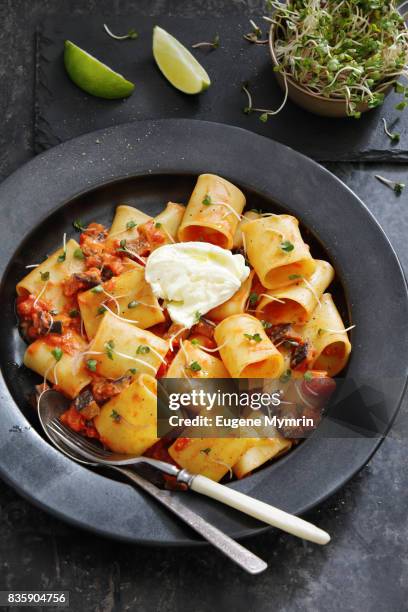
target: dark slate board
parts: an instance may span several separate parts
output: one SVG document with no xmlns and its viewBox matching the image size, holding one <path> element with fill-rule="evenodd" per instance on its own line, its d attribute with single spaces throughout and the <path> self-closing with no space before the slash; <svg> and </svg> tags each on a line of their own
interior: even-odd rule
<svg viewBox="0 0 408 612">
<path fill-rule="evenodd" d="M 85 20 L 78 17 L 44 21 L 37 34 L 36 118 L 35 138 L 36 150 L 40 151 L 86 132 L 133 120 L 181 117 L 222 122 L 248 129 L 286 144 L 320 161 L 408 161 L 408 114 L 394 110 L 397 98 L 392 92 L 382 107 L 371 111 L 360 119 L 327 119 L 318 117 L 304 111 L 289 102 L 282 112 L 264 124 L 254 115 L 248 116 L 242 113 L 247 101 L 241 90 L 242 82 L 249 81 L 255 104 L 262 107 L 277 108 L 281 103 L 283 95 L 276 82 L 272 72 L 268 46 L 252 45 L 244 40 L 243 36 L 250 28 L 247 16 L 226 18 L 186 19 L 175 17 L 150 17 L 135 15 L 107 19 L 113 32 L 122 33 L 133 27 L 140 33 L 138 39 L 119 42 L 107 37 L 102 26 L 105 20 L 100 16 Z M 154 63 L 151 50 L 152 27 L 157 24 L 165 28 L 188 46 L 199 41 L 212 39 L 217 32 L 221 36 L 221 45 L 216 51 L 195 50 L 194 53 L 208 71 L 212 79 L 212 86 L 201 95 L 191 97 L 178 92 L 165 80 Z M 132 96 L 125 100 L 113 101 L 94 98 L 79 90 L 66 75 L 63 64 L 63 41 L 68 38 L 135 82 L 136 88 Z M 389 125 L 401 133 L 400 143 L 393 145 L 383 131 L 382 117 L 386 117 Z"/>
</svg>

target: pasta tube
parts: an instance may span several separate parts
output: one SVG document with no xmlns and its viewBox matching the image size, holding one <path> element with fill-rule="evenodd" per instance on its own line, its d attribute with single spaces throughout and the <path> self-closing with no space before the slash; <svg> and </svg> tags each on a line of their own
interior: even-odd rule
<svg viewBox="0 0 408 612">
<path fill-rule="evenodd" d="M 231 183 L 220 177 L 210 174 L 204 174 L 199 176 L 193 192 L 191 196 L 178 232 L 180 242 L 197 241 L 205 241 L 227 249 L 232 249 L 234 237 L 245 202 L 245 197 L 241 191 Z"/>
<path fill-rule="evenodd" d="M 127 205 L 119 205 L 116 209 L 115 215 L 107 238 L 106 245 L 109 246 L 113 244 L 115 240 L 122 240 L 133 241 L 137 236 L 137 226 L 151 220 L 151 217 L 138 209 Z"/>
<path fill-rule="evenodd" d="M 308 280 L 300 278 L 295 284 L 276 290 L 270 290 L 263 296 L 258 305 L 256 315 L 261 319 L 265 319 L 275 324 L 282 323 L 290 323 L 302 325 L 309 320 L 322 295 L 334 278 L 334 269 L 327 261 L 315 260 L 316 266 L 315 270 Z"/>
<path fill-rule="evenodd" d="M 66 244 L 65 252 L 63 247 L 57 250 L 38 266 L 29 273 L 17 284 L 16 289 L 19 296 L 27 294 L 31 294 L 36 296 L 49 303 L 56 310 L 61 311 L 69 301 L 65 296 L 63 292 L 63 281 L 67 279 L 73 274 L 83 272 L 85 268 L 83 260 L 74 255 L 80 253 L 80 246 L 75 240 L 71 239 Z"/>
<path fill-rule="evenodd" d="M 346 365 L 351 351 L 351 345 L 343 322 L 330 294 L 326 292 L 321 299 L 321 306 L 316 308 L 310 321 L 304 326 L 297 330 L 301 336 L 312 343 L 316 353 L 312 366 L 314 369 L 325 371 L 328 375 L 332 377 L 338 374 Z"/>
<path fill-rule="evenodd" d="M 219 323 L 215 330 L 214 335 L 223 361 L 232 378 L 277 378 L 282 374 L 284 363 L 284 358 L 276 348 L 266 334 L 260 321 L 251 315 L 245 314 L 240 314 L 231 316 Z"/>
<path fill-rule="evenodd" d="M 155 223 L 163 226 L 166 236 L 170 235 L 171 241 L 176 241 L 178 230 L 183 218 L 185 211 L 185 207 L 180 204 L 168 202 L 165 209 L 155 217 Z"/>
<path fill-rule="evenodd" d="M 229 374 L 222 361 L 213 355 L 204 351 L 197 345 L 191 343 L 188 339 L 182 343 L 180 350 L 171 364 L 165 378 L 230 378 Z"/>
<path fill-rule="evenodd" d="M 113 278 L 99 286 L 93 288 L 78 295 L 78 302 L 88 338 L 92 339 L 95 335 L 102 320 L 104 304 L 117 315 L 134 322 L 143 330 L 165 320 L 163 312 L 149 285 L 144 279 L 144 268 L 136 267 L 135 268 Z"/>
<path fill-rule="evenodd" d="M 269 289 L 277 289 L 296 282 L 302 277 L 309 278 L 315 269 L 316 265 L 310 254 L 309 246 L 305 244 L 299 230 L 299 222 L 295 217 L 288 215 L 274 215 L 249 222 L 243 225 L 242 230 L 246 243 L 247 255 L 263 286 Z"/>
<path fill-rule="evenodd" d="M 115 380 L 126 374 L 131 369 L 136 369 L 138 373 L 145 373 L 155 376 L 159 367 L 163 361 L 168 349 L 168 343 L 149 331 L 140 329 L 135 325 L 119 319 L 108 311 L 103 317 L 95 337 L 86 354 L 96 361 L 95 371 L 98 375 Z"/>
<path fill-rule="evenodd" d="M 246 211 L 238 225 L 234 236 L 233 247 L 235 249 L 239 249 L 244 246 L 244 241 L 242 235 L 242 227 L 250 221 L 260 218 L 260 213 L 254 210 Z"/>
<path fill-rule="evenodd" d="M 94 423 L 103 443 L 114 452 L 140 456 L 158 440 L 157 435 L 157 381 L 151 376 L 142 373 L 131 385 L 122 391 L 119 395 L 114 397 L 103 406 L 99 415 L 94 419 Z"/>
<path fill-rule="evenodd" d="M 51 344 L 48 337 L 39 338 L 27 347 L 24 357 L 24 365 L 38 373 L 52 383 L 58 385 L 59 389 L 66 395 L 71 398 L 75 398 L 86 385 L 90 383 L 91 379 L 82 364 L 81 354 L 86 348 L 86 344 L 82 337 L 71 332 L 69 337 L 61 345 L 61 347 Z"/>
</svg>

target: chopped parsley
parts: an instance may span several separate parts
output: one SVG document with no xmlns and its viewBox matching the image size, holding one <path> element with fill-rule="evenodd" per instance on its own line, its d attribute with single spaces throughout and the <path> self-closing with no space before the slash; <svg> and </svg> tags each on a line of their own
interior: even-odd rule
<svg viewBox="0 0 408 612">
<path fill-rule="evenodd" d="M 245 333 L 244 336 L 250 340 L 255 342 L 258 343 L 262 341 L 262 337 L 261 336 L 259 333 L 251 334 Z"/>
<path fill-rule="evenodd" d="M 95 359 L 88 359 L 86 363 L 89 370 L 93 372 L 96 372 L 97 362 Z"/>
<path fill-rule="evenodd" d="M 62 350 L 60 347 L 57 347 L 50 352 L 58 363 L 61 359 L 63 355 L 63 351 Z"/>
</svg>

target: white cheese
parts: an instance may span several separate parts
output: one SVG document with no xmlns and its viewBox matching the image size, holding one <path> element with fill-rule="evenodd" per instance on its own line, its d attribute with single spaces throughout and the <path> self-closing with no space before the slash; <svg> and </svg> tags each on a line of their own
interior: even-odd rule
<svg viewBox="0 0 408 612">
<path fill-rule="evenodd" d="M 170 317 L 174 322 L 189 328 L 196 322 L 198 314 L 203 315 L 212 309 L 226 301 L 236 293 L 251 271 L 245 264 L 244 256 L 237 254 L 232 254 L 229 250 L 204 242 L 185 242 L 174 244 L 165 245 L 155 250 L 148 258 L 145 270 L 145 279 L 150 284 L 155 297 L 165 299 Z"/>
</svg>

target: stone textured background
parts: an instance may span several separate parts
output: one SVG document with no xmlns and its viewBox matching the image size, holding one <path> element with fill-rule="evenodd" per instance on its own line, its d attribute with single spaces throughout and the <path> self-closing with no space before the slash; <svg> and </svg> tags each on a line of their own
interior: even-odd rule
<svg viewBox="0 0 408 612">
<path fill-rule="evenodd" d="M 31 506 L 0 481 L 0 589 L 58 589 L 71 591 L 71 609 L 77 611 L 159 610 L 163 612 L 178 610 L 210 611 L 230 609 L 235 610 L 325 612 L 402 612 L 408 608 L 408 535 L 407 404 L 406 400 L 393 431 L 369 464 L 341 491 L 308 516 L 332 534 L 332 543 L 326 548 L 318 548 L 274 531 L 246 541 L 247 546 L 271 563 L 268 571 L 256 578 L 246 576 L 216 552 L 209 549 L 197 551 L 184 549 L 148 549 L 103 540 L 70 527 Z M 247 9 L 261 10 L 262 2 L 255 0 L 83 0 L 0 0 L 0 179 L 4 178 L 33 155 L 34 34 L 36 26 L 45 15 L 78 14 L 89 20 L 95 12 L 107 15 L 140 11 L 146 14 L 172 14 L 189 16 L 242 14 L 244 20 Z M 408 266 L 408 189 L 398 198 L 374 179 L 376 172 L 407 181 L 405 166 L 368 166 L 343 164 L 329 167 L 363 199 L 385 229 L 406 270 Z M 365 255 L 364 236 L 356 246 L 356 262 Z"/>
</svg>

